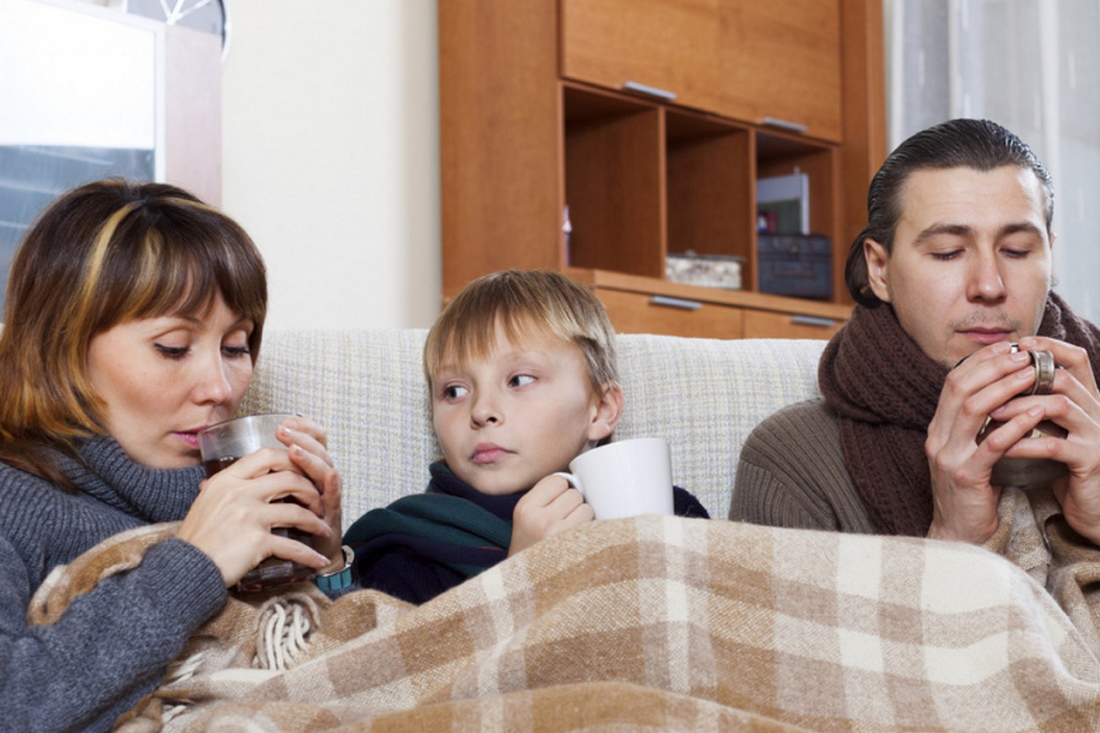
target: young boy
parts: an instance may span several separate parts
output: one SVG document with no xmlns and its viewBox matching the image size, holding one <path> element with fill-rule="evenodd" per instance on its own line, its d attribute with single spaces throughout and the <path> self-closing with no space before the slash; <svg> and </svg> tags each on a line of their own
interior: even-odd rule
<svg viewBox="0 0 1100 733">
<path fill-rule="evenodd" d="M 431 479 L 426 493 L 403 497 L 387 507 L 367 512 L 348 529 L 343 540 L 355 550 L 355 563 L 362 586 L 380 590 L 413 603 L 422 603 L 540 540 L 594 519 L 593 511 L 556 471 L 566 471 L 572 458 L 610 438 L 623 409 L 624 395 L 617 379 L 614 333 L 602 304 L 591 291 L 557 272 L 511 270 L 488 275 L 471 282 L 446 308 L 428 334 L 424 352 L 424 367 L 431 394 L 433 425 L 445 459 L 430 466 Z M 677 516 L 709 517 L 702 505 L 688 492 L 676 487 L 674 505 Z"/>
</svg>

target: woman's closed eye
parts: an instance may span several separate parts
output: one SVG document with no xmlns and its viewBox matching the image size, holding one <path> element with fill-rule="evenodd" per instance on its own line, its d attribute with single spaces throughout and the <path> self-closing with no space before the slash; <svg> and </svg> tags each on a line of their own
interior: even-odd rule
<svg viewBox="0 0 1100 733">
<path fill-rule="evenodd" d="M 164 357 L 175 360 L 181 359 L 187 355 L 190 351 L 190 347 L 186 346 L 171 346 L 166 344 L 154 343 L 155 349 Z"/>
<path fill-rule="evenodd" d="M 172 346 L 155 342 L 154 346 L 161 355 L 169 359 L 176 360 L 182 359 L 191 353 L 191 346 Z M 249 356 L 251 352 L 247 345 L 241 346 L 233 346 L 227 345 L 222 347 L 222 351 L 225 357 L 229 359 L 236 359 Z"/>
<path fill-rule="evenodd" d="M 234 359 L 248 356 L 252 353 L 250 349 L 247 345 L 239 346 L 225 345 L 222 349 L 227 358 Z"/>
</svg>

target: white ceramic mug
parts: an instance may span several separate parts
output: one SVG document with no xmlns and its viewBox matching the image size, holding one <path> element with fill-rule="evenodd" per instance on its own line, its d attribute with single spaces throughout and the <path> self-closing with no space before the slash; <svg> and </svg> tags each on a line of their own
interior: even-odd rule
<svg viewBox="0 0 1100 733">
<path fill-rule="evenodd" d="M 649 514 L 673 515 L 673 493 L 669 444 L 664 438 L 640 438 L 613 442 L 590 450 L 578 456 L 569 463 L 570 472 L 555 473 L 564 478 L 581 493 L 587 503 L 591 505 L 597 519 L 610 519 Z"/>
</svg>

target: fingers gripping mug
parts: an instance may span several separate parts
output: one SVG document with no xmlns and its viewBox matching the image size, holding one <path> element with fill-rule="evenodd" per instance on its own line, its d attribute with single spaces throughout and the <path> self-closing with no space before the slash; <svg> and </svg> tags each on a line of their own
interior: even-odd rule
<svg viewBox="0 0 1100 733">
<path fill-rule="evenodd" d="M 667 441 L 661 438 L 639 438 L 610 443 L 590 450 L 576 457 L 569 465 L 570 472 L 557 472 L 581 493 L 587 503 L 592 506 L 596 519 L 610 519 L 649 514 L 673 515 L 673 489 L 671 475 L 670 449 Z"/>
<path fill-rule="evenodd" d="M 1001 457 L 993 466 L 991 476 L 991 483 L 998 486 L 1019 486 L 1024 487 L 1046 483 L 1066 473 L 1069 469 L 1064 463 L 1050 459 Z M 1029 351 L 1032 366 L 1035 372 L 1035 381 L 1031 389 L 1019 396 L 1051 394 L 1053 387 L 1056 365 L 1051 351 Z M 1048 420 L 1043 420 L 1024 438 L 1051 436 L 1064 437 L 1067 433 L 1062 427 Z M 989 418 L 977 437 L 979 444 L 990 431 L 1003 424 Z M 1012 352 L 1019 351 L 1018 344 L 1011 344 Z"/>
<path fill-rule="evenodd" d="M 200 449 L 207 477 L 211 476 L 233 464 L 238 459 L 266 447 L 286 450 L 286 446 L 275 437 L 275 431 L 280 422 L 295 416 L 288 414 L 264 414 L 232 419 L 209 427 L 199 433 Z M 283 558 L 269 557 L 248 573 L 237 583 L 237 590 L 251 592 L 310 579 L 315 573 L 314 569 Z M 285 528 L 277 527 L 272 529 L 273 533 L 302 542 L 313 548 L 314 535 L 295 528 Z M 295 501 L 289 497 L 278 501 Z"/>
</svg>

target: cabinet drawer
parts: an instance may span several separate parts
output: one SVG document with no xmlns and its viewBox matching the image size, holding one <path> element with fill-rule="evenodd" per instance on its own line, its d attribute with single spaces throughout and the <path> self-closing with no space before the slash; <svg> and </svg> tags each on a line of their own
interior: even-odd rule
<svg viewBox="0 0 1100 733">
<path fill-rule="evenodd" d="M 845 324 L 844 320 L 808 315 L 752 310 L 746 310 L 744 314 L 744 338 L 781 338 L 804 339 L 829 339 Z"/>
<path fill-rule="evenodd" d="M 617 333 L 647 333 L 690 337 L 735 339 L 743 337 L 743 310 L 740 308 L 602 288 L 596 288 L 595 292 L 605 306 Z"/>
</svg>

